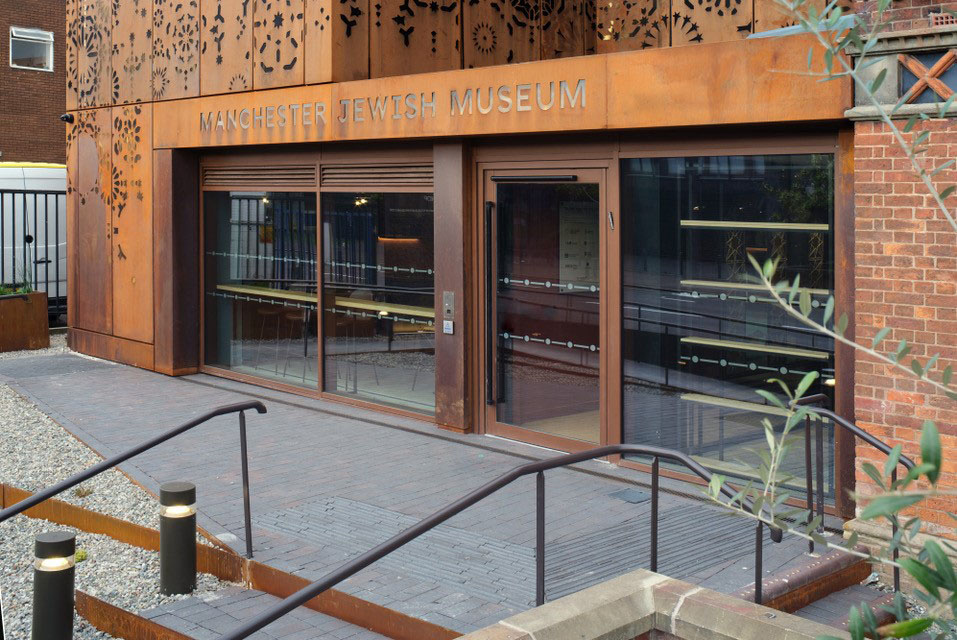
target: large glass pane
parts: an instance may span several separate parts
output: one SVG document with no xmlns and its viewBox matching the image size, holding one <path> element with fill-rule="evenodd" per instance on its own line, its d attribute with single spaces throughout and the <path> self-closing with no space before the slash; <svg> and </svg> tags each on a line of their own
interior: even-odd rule
<svg viewBox="0 0 957 640">
<path fill-rule="evenodd" d="M 205 364 L 267 379 L 313 389 L 318 387 L 317 349 L 316 198 L 313 193 L 243 192 L 206 192 L 204 196 L 205 308 Z"/>
<path fill-rule="evenodd" d="M 600 440 L 599 395 L 599 184 L 592 183 L 542 184 L 522 183 L 497 185 L 497 230 L 496 235 L 497 275 L 496 323 L 497 343 L 497 420 L 506 424 L 556 436 L 596 443 Z"/>
<path fill-rule="evenodd" d="M 327 391 L 430 414 L 435 409 L 434 316 L 434 252 L 433 195 L 418 193 L 322 193 L 323 253 L 323 284 L 324 386 Z"/>
<path fill-rule="evenodd" d="M 834 377 L 833 343 L 790 318 L 750 277 L 753 273 L 748 254 L 762 262 L 771 257 L 780 260 L 778 277 L 792 280 L 800 274 L 800 285 L 811 294 L 813 317 L 820 322 L 827 299 L 833 289 L 833 160 L 831 155 L 769 155 L 749 156 L 635 159 L 622 161 L 623 437 L 625 443 L 656 444 L 687 452 L 708 467 L 732 475 L 747 477 L 746 467 L 760 464 L 754 451 L 767 447 L 761 421 L 767 416 L 779 430 L 784 426 L 781 411 L 765 402 L 754 390 L 780 391 L 771 378 L 785 379 L 793 388 L 807 371 L 819 371 L 823 375 L 808 393 L 833 393 Z M 805 477 L 803 439 L 785 463 L 800 487 Z M 830 428 L 825 431 L 827 491 L 833 496 L 833 436 Z"/>
</svg>

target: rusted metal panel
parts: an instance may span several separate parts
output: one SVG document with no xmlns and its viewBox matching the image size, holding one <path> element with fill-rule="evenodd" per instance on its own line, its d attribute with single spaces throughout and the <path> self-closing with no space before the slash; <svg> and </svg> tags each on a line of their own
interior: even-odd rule
<svg viewBox="0 0 957 640">
<path fill-rule="evenodd" d="M 753 20 L 754 6 L 752 0 L 677 0 L 672 3 L 671 16 L 671 46 L 720 42 L 745 38 L 753 32 Z"/>
<path fill-rule="evenodd" d="M 252 89 L 252 64 L 253 0 L 209 0 L 201 4 L 201 63 L 200 94 L 205 95 L 229 92 L 246 91 Z"/>
<path fill-rule="evenodd" d="M 609 55 L 586 56 L 464 71 L 451 71 L 277 90 L 257 100 L 255 94 L 217 96 L 154 104 L 154 118 L 165 125 L 154 130 L 154 148 L 204 147 L 322 141 L 419 138 L 498 134 L 637 129 L 663 127 L 838 121 L 851 103 L 851 86 L 848 82 L 797 83 L 786 73 L 767 73 L 767 69 L 804 69 L 811 40 L 804 36 L 781 39 L 759 39 L 688 47 L 679 56 L 663 48 Z"/>
<path fill-rule="evenodd" d="M 597 52 L 608 53 L 670 46 L 671 41 L 670 14 L 670 3 L 659 0 L 612 0 L 608 2 L 597 3 L 597 22 L 595 27 L 597 42 Z"/>
<path fill-rule="evenodd" d="M 99 599 L 78 589 L 75 594 L 75 611 L 97 629 L 117 638 L 122 638 L 126 640 L 193 640 L 190 636 L 185 635 Z"/>
<path fill-rule="evenodd" d="M 541 11 L 540 0 L 467 0 L 463 9 L 464 64 L 466 68 L 472 68 L 539 60 L 541 56 L 541 40 L 540 25 Z"/>
<path fill-rule="evenodd" d="M 42 291 L 28 294 L 0 298 L 0 352 L 39 349 L 49 347 L 48 311 L 47 294 Z"/>
<path fill-rule="evenodd" d="M 461 45 L 460 41 L 462 5 L 461 0 L 379 0 L 373 4 L 370 43 L 370 78 L 455 69 L 460 69 L 462 62 Z"/>
<path fill-rule="evenodd" d="M 157 100 L 195 96 L 199 95 L 200 27 L 199 0 L 154 0 L 153 23 L 152 99 Z"/>
<path fill-rule="evenodd" d="M 150 344 L 153 342 L 152 283 L 153 262 L 152 193 L 152 104 L 117 107 L 112 108 L 112 254 L 113 332 L 115 336 Z"/>
<path fill-rule="evenodd" d="M 72 72 L 73 64 L 68 65 L 68 72 L 75 73 L 77 105 L 80 108 L 103 106 L 113 103 L 117 96 L 113 89 L 111 57 L 112 8 L 110 0 L 76 0 L 76 10 L 72 15 L 73 23 L 69 30 L 75 53 L 75 72 Z"/>
<path fill-rule="evenodd" d="M 586 39 L 594 33 L 594 27 L 590 25 L 586 27 L 586 16 L 585 7 L 592 0 L 541 0 L 541 38 L 542 58 L 547 59 L 584 55 L 587 50 Z"/>
<path fill-rule="evenodd" d="M 253 0 L 255 5 L 253 35 L 253 88 L 259 89 L 297 85 L 303 83 L 305 50 L 304 43 L 304 0 Z"/>
<path fill-rule="evenodd" d="M 153 345 L 95 332 L 71 327 L 68 331 L 68 340 L 71 348 L 79 352 L 105 359 L 149 370 L 153 370 Z"/>
<path fill-rule="evenodd" d="M 110 109 L 94 109 L 77 113 L 75 119 L 74 138 L 67 144 L 76 155 L 74 185 L 77 201 L 74 230 L 71 240 L 73 242 L 76 268 L 71 275 L 75 277 L 74 295 L 68 304 L 75 309 L 75 327 L 108 334 L 112 331 L 112 273 L 111 246 L 112 230 L 110 206 L 110 196 L 112 181 Z"/>
<path fill-rule="evenodd" d="M 68 111 L 76 110 L 79 106 L 78 100 L 79 92 L 79 72 L 81 40 L 80 35 L 80 0 L 66 0 L 65 11 L 66 24 L 65 31 L 65 45 L 66 107 Z"/>
<path fill-rule="evenodd" d="M 305 84 L 351 81 L 369 77 L 370 33 L 370 0 L 307 0 L 305 7 L 305 39 L 306 43 Z"/>
<path fill-rule="evenodd" d="M 806 562 L 785 572 L 774 574 L 762 582 L 763 606 L 787 612 L 794 612 L 830 594 L 863 581 L 871 572 L 871 565 L 867 560 L 837 550 L 833 550 L 817 558 L 809 557 Z M 733 593 L 735 597 L 750 601 L 754 600 L 754 586 L 752 585 Z M 866 551 L 865 547 L 858 547 L 857 551 Z"/>
<path fill-rule="evenodd" d="M 153 0 L 124 0 L 113 4 L 112 26 L 113 41 L 111 61 L 116 94 L 114 102 L 118 104 L 151 101 L 152 35 Z"/>
</svg>

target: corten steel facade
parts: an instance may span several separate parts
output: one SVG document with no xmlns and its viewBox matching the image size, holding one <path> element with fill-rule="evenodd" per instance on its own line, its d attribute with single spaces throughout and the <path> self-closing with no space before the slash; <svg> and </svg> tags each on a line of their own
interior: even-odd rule
<svg viewBox="0 0 957 640">
<path fill-rule="evenodd" d="M 64 164 L 66 157 L 62 126 L 57 119 L 66 111 L 64 89 L 66 74 L 65 5 L 57 0 L 25 0 L 20 2 L 6 4 L 0 15 L 0 115 L 0 162 L 38 162 Z M 52 32 L 54 37 L 53 47 L 54 59 L 53 72 L 13 68 L 10 64 L 10 27 L 21 27 Z"/>
<path fill-rule="evenodd" d="M 797 377 L 812 367 L 826 372 L 819 385 L 842 415 L 855 415 L 855 356 L 850 350 L 790 328 L 746 282 L 747 255 L 783 257 L 816 299 L 816 314 L 832 292 L 840 308 L 854 308 L 854 126 L 844 115 L 854 102 L 849 82 L 816 83 L 771 69 L 805 69 L 810 38 L 745 39 L 751 33 L 784 25 L 769 0 L 715 5 L 699 3 L 406 3 L 244 0 L 69 0 L 67 104 L 76 121 L 67 127 L 70 222 L 70 342 L 79 351 L 172 375 L 204 372 L 431 420 L 440 428 L 505 436 L 570 451 L 620 441 L 681 447 L 733 475 L 733 457 L 761 431 L 752 416 L 781 418 L 753 394 L 771 375 Z M 828 432 L 826 488 L 835 513 L 853 516 L 854 442 Z"/>
</svg>

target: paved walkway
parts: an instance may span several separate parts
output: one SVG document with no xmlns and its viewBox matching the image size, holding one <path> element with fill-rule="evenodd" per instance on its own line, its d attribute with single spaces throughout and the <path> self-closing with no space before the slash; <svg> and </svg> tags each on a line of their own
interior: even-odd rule
<svg viewBox="0 0 957 640">
<path fill-rule="evenodd" d="M 280 599 L 262 592 L 235 587 L 228 587 L 211 598 L 202 598 L 193 596 L 143 612 L 143 616 L 172 630 L 177 631 L 197 640 L 213 640 L 259 614 Z M 325 638 L 343 640 L 388 640 L 384 636 L 312 610 L 301 607 L 248 637 L 252 640 L 308 640 L 316 638 Z"/>
<path fill-rule="evenodd" d="M 489 437 L 452 435 L 424 422 L 276 392 L 202 375 L 179 379 L 69 354 L 0 361 L 0 381 L 8 383 L 102 455 L 111 455 L 219 405 L 255 397 L 265 400 L 269 414 L 248 416 L 254 559 L 313 580 L 473 489 L 527 460 L 552 455 L 542 449 Z M 464 633 L 485 626 L 529 607 L 534 598 L 534 479 L 525 477 L 337 587 L 359 597 Z M 648 564 L 649 501 L 641 485 L 648 476 L 597 461 L 546 473 L 546 587 L 550 599 Z M 200 524 L 241 551 L 244 547 L 237 418 L 224 416 L 130 461 L 122 469 L 152 492 L 168 480 L 189 480 L 197 484 Z M 663 494 L 661 504 L 659 571 L 729 593 L 753 581 L 753 525 L 700 502 L 675 494 Z M 804 545 L 797 540 L 780 545 L 766 544 L 764 567 L 769 573 L 800 558 Z M 697 495 L 701 488 L 673 482 L 663 483 Z"/>
</svg>

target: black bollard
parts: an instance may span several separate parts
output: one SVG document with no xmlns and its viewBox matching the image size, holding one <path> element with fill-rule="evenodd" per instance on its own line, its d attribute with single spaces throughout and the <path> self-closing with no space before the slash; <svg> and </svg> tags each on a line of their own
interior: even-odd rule
<svg viewBox="0 0 957 640">
<path fill-rule="evenodd" d="M 160 522 L 160 589 L 163 594 L 189 594 L 196 588 L 196 534 L 195 485 L 187 482 L 169 482 L 161 485 L 160 492 L 161 513 Z"/>
<path fill-rule="evenodd" d="M 40 534 L 35 538 L 35 549 L 32 640 L 70 640 L 73 636 L 75 581 L 75 533 L 67 531 L 54 531 Z"/>
</svg>

